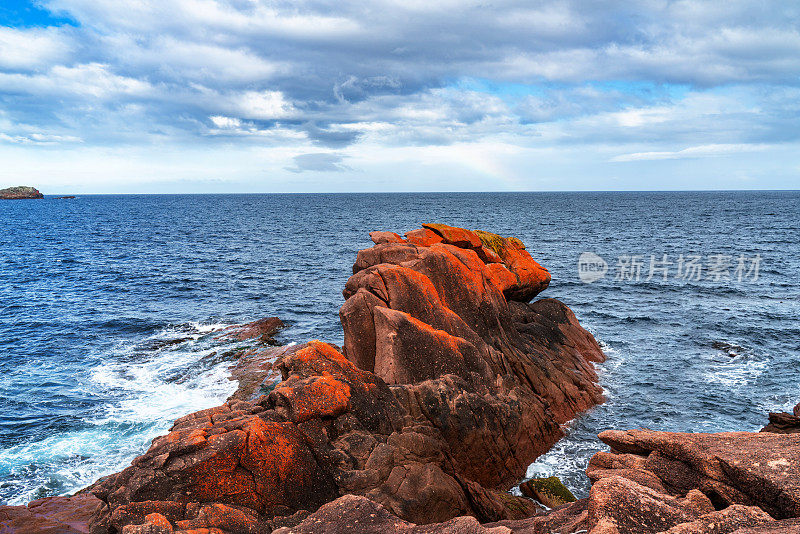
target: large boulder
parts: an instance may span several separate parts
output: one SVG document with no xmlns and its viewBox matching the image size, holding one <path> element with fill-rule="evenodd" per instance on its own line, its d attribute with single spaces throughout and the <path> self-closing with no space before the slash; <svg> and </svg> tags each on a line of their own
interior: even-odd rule
<svg viewBox="0 0 800 534">
<path fill-rule="evenodd" d="M 404 239 L 389 233 L 372 233 L 376 246 L 360 252 L 344 293 L 347 299 L 340 313 L 345 332 L 345 351 L 321 342 L 278 349 L 259 347 L 246 351 L 232 370 L 242 386 L 226 404 L 178 419 L 168 435 L 155 439 L 149 450 L 121 472 L 98 482 L 91 490 L 104 503 L 91 524 L 94 533 L 203 529 L 219 532 L 257 532 L 295 524 L 327 502 L 347 494 L 365 497 L 402 521 L 425 526 L 465 515 L 459 524 L 518 519 L 535 515 L 540 510 L 533 501 L 505 492 L 523 476 L 527 466 L 563 434 L 560 425 L 603 399 L 592 364 L 605 358 L 598 345 L 565 305 L 549 298 L 530 304 L 524 302 L 547 286 L 549 276 L 514 239 L 483 239 L 470 230 L 429 225 Z M 261 324 L 225 333 L 238 338 L 260 332 Z"/>
<path fill-rule="evenodd" d="M 761 429 L 761 432 L 766 432 L 783 434 L 800 433 L 800 403 L 793 408 L 793 413 L 781 412 L 773 412 L 768 414 L 769 423 L 765 427 Z"/>
<path fill-rule="evenodd" d="M 692 489 L 697 489 L 707 495 L 718 509 L 737 504 L 758 506 L 776 518 L 800 517 L 800 435 L 742 432 L 708 434 L 700 433 L 678 433 L 643 430 L 605 431 L 599 435 L 600 439 L 611 447 L 611 453 L 601 453 L 592 458 L 586 474 L 595 481 L 608 477 L 620 475 L 634 480 L 641 477 L 649 478 L 647 485 L 673 495 L 681 495 Z"/>
</svg>

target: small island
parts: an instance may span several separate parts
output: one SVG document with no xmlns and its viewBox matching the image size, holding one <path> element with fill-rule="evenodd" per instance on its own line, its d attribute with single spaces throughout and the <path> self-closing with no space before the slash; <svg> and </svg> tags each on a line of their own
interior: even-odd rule
<svg viewBox="0 0 800 534">
<path fill-rule="evenodd" d="M 25 199 L 43 199 L 44 195 L 34 187 L 26 186 L 17 186 L 4 189 L 0 189 L 0 199 L 8 200 Z"/>
</svg>

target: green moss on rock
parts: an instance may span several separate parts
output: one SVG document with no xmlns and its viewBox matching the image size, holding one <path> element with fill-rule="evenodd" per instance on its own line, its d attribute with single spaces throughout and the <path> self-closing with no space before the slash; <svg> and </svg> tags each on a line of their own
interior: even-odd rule
<svg viewBox="0 0 800 534">
<path fill-rule="evenodd" d="M 525 246 L 522 241 L 514 237 L 505 238 L 497 234 L 481 230 L 472 230 L 478 236 L 485 247 L 490 249 L 502 257 L 509 246 L 509 243 L 519 249 L 525 249 Z"/>
<path fill-rule="evenodd" d="M 577 501 L 569 489 L 565 487 L 558 477 L 552 476 L 545 478 L 535 478 L 520 484 L 520 489 L 524 495 L 537 500 L 544 505 L 553 508 L 568 503 Z"/>
</svg>

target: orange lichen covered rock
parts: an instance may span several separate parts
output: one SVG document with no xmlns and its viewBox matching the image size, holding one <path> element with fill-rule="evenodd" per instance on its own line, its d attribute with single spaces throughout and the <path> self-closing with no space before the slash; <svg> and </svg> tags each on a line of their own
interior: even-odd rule
<svg viewBox="0 0 800 534">
<path fill-rule="evenodd" d="M 397 234 L 393 232 L 379 231 L 372 231 L 369 235 L 372 240 L 375 244 L 379 244 L 395 242 L 402 242 L 403 238 Z"/>
<path fill-rule="evenodd" d="M 476 233 L 466 229 L 441 224 L 423 223 L 423 228 L 430 230 L 441 236 L 443 242 L 462 248 L 469 249 L 476 249 L 482 246 L 481 240 Z"/>
<path fill-rule="evenodd" d="M 513 237 L 506 238 L 493 233 L 479 230 L 474 231 L 462 228 L 439 224 L 425 223 L 423 228 L 407 232 L 405 241 L 396 234 L 388 232 L 373 232 L 369 234 L 376 245 L 405 244 L 420 247 L 431 247 L 438 243 L 451 245 L 459 249 L 473 251 L 481 262 L 487 265 L 496 285 L 508 300 L 527 302 L 549 286 L 551 278 L 550 273 L 530 256 L 521 240 Z M 362 268 L 357 260 L 355 269 Z"/>
<path fill-rule="evenodd" d="M 385 243 L 360 251 L 344 291 L 346 301 L 339 312 L 345 333 L 344 354 L 359 367 L 374 372 L 390 384 L 406 385 L 394 392 L 411 413 L 422 412 L 443 434 L 463 473 L 491 487 L 501 486 L 518 477 L 530 461 L 543 452 L 562 435 L 559 424 L 603 400 L 591 362 L 604 360 L 604 355 L 591 335 L 578 325 L 574 316 L 564 305 L 549 298 L 531 305 L 508 299 L 507 295 L 531 296 L 547 286 L 549 274 L 529 257 L 518 240 L 452 227 L 426 224 L 423 229 L 407 233 L 407 243 Z M 483 413 L 486 419 L 469 416 L 475 425 L 465 428 L 462 420 L 469 413 Z M 495 260 L 505 256 L 521 276 Z M 500 424 L 489 423 L 489 415 Z M 504 440 L 493 439 L 500 433 Z"/>
<path fill-rule="evenodd" d="M 301 423 L 315 417 L 335 417 L 347 411 L 349 405 L 350 391 L 348 385 L 335 379 L 329 374 L 323 374 L 323 376 L 306 379 L 301 383 L 293 387 L 282 387 L 275 390 L 274 395 L 278 397 L 283 397 L 285 405 L 290 406 L 292 422 Z"/>
<path fill-rule="evenodd" d="M 520 240 L 512 237 L 505 238 L 493 233 L 482 231 L 475 231 L 485 249 L 489 249 L 496 254 L 508 271 L 512 273 L 516 279 L 515 283 L 505 286 L 502 291 L 509 300 L 516 300 L 527 302 L 549 286 L 551 278 L 549 271 L 543 267 L 531 257 Z"/>
<path fill-rule="evenodd" d="M 605 358 L 598 345 L 563 304 L 548 298 L 529 305 L 522 301 L 544 288 L 550 280 L 515 239 L 483 239 L 478 232 L 441 225 L 427 225 L 402 237 L 390 232 L 372 232 L 374 247 L 359 252 L 344 294 L 346 301 L 340 311 L 345 337 L 344 351 L 317 340 L 304 345 L 246 352 L 232 371 L 244 386 L 224 405 L 178 418 L 169 434 L 155 439 L 149 450 L 121 472 L 98 482 L 91 490 L 104 504 L 91 523 L 94 534 L 173 528 L 173 532 L 268 532 L 283 525 L 293 526 L 322 505 L 346 494 L 363 495 L 407 522 L 426 524 L 466 515 L 485 521 L 515 519 L 537 512 L 531 501 L 503 493 L 521 478 L 529 464 L 563 434 L 560 425 L 603 399 L 591 362 Z"/>
<path fill-rule="evenodd" d="M 433 230 L 426 228 L 416 230 L 410 231 L 405 234 L 406 241 L 411 244 L 421 246 L 430 246 L 436 243 L 442 242 L 443 238 Z"/>
</svg>

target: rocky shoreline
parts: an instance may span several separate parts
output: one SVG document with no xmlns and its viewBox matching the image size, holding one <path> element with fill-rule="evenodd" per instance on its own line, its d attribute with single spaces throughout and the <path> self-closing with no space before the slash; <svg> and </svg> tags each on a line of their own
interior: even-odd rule
<svg viewBox="0 0 800 534">
<path fill-rule="evenodd" d="M 0 507 L 0 532 L 240 534 L 262 532 L 326 532 L 657 533 L 800 532 L 800 438 L 800 434 L 751 433 L 687 434 L 639 430 L 602 432 L 600 438 L 611 450 L 594 455 L 586 472 L 593 484 L 588 498 L 556 506 L 507 493 L 523 477 L 527 466 L 563 436 L 563 425 L 583 411 L 604 401 L 592 363 L 605 358 L 597 343 L 565 305 L 551 298 L 528 303 L 550 284 L 550 273 L 533 259 L 518 239 L 431 223 L 402 237 L 386 231 L 369 234 L 375 245 L 358 253 L 339 316 L 345 333 L 342 349 L 320 341 L 285 347 L 270 346 L 280 320 L 270 318 L 221 334 L 236 339 L 259 337 L 262 347 L 241 353 L 231 371 L 240 388 L 224 405 L 182 417 L 126 470 L 104 478 L 76 496 L 45 498 L 23 507 Z M 771 414 L 773 426 L 792 427 L 798 414 Z"/>
</svg>

